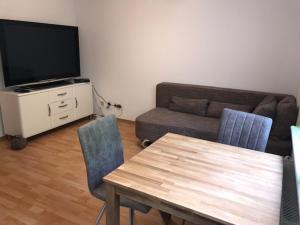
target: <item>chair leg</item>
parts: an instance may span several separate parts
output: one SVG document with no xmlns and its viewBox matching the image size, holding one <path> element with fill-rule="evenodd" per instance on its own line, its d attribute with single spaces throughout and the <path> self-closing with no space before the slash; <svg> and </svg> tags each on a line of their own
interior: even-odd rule
<svg viewBox="0 0 300 225">
<path fill-rule="evenodd" d="M 135 224 L 134 221 L 134 209 L 133 208 L 129 208 L 129 225 L 134 225 Z"/>
<path fill-rule="evenodd" d="M 102 208 L 101 208 L 97 216 L 95 223 L 95 225 L 98 225 L 105 211 L 106 207 L 106 203 L 105 202 Z"/>
<path fill-rule="evenodd" d="M 144 149 L 151 145 L 153 143 L 149 140 L 145 139 L 141 141 L 141 145 L 143 149 Z"/>
<path fill-rule="evenodd" d="M 159 211 L 160 215 L 165 225 L 168 225 L 171 219 L 171 215 L 168 213 L 164 212 L 160 210 Z"/>
</svg>

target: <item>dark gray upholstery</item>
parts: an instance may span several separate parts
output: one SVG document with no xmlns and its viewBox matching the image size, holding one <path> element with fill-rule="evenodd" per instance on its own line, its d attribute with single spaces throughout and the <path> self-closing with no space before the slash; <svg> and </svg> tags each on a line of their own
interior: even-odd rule
<svg viewBox="0 0 300 225">
<path fill-rule="evenodd" d="M 272 125 L 272 119 L 265 117 L 249 113 L 228 109 L 224 109 L 222 116 L 218 137 L 218 142 L 234 146 L 260 151 L 265 151 L 269 136 Z"/>
<path fill-rule="evenodd" d="M 191 114 L 171 111 L 165 108 L 156 108 L 148 112 L 139 116 L 136 120 L 136 134 L 138 138 L 142 140 L 146 139 L 152 141 L 156 140 L 164 135 L 169 132 L 180 134 L 193 137 L 215 141 L 217 137 L 219 125 L 219 119 L 213 118 L 203 117 Z"/>
<path fill-rule="evenodd" d="M 271 134 L 276 137 L 280 138 L 282 140 L 289 140 L 291 137 L 290 126 L 291 126 L 295 125 L 297 120 L 298 114 L 298 110 L 296 102 L 296 98 L 293 96 L 288 96 L 283 99 L 277 104 L 277 113 L 276 117 L 274 121 L 274 126 Z"/>
<path fill-rule="evenodd" d="M 104 201 L 106 200 L 105 188 L 105 184 L 102 179 L 105 176 L 114 170 L 118 167 L 124 162 L 123 153 L 123 148 L 115 116 L 108 116 L 101 119 L 98 119 L 83 126 L 78 129 L 78 133 L 81 146 L 86 166 L 88 181 L 88 186 L 90 191 L 92 195 Z M 127 207 L 135 209 L 140 211 L 146 214 L 151 208 L 137 202 L 133 201 L 123 198 L 121 198 L 121 205 Z"/>
<path fill-rule="evenodd" d="M 151 110 L 137 117 L 136 122 L 136 136 L 142 140 L 147 139 L 154 141 L 156 140 L 166 133 L 171 132 L 208 140 L 217 141 L 218 131 L 218 127 L 220 118 L 203 117 L 186 113 L 171 112 L 168 109 L 171 98 L 174 96 L 185 98 L 200 99 L 208 99 L 211 103 L 211 101 L 250 106 L 254 109 L 268 96 L 272 94 L 278 103 L 287 96 L 294 98 L 295 97 L 290 95 L 252 91 L 213 87 L 196 85 L 169 83 L 164 82 L 157 85 L 156 90 L 156 109 Z M 284 139 L 278 136 L 278 130 L 290 134 L 289 127 L 284 127 L 277 125 L 281 120 L 277 120 L 274 118 L 273 124 L 275 133 L 270 135 L 269 141 L 266 152 L 283 156 L 291 154 L 292 147 L 290 138 Z M 288 112 L 293 114 L 293 118 L 297 116 L 298 112 Z M 280 110 L 280 112 L 284 112 L 286 110 Z"/>
<path fill-rule="evenodd" d="M 207 111 L 209 101 L 206 99 L 195 99 L 185 98 L 174 96 L 171 99 L 169 106 L 169 110 L 180 112 L 189 113 L 194 114 L 200 116 L 205 116 Z"/>
<path fill-rule="evenodd" d="M 265 97 L 254 110 L 253 113 L 259 115 L 271 118 L 272 120 L 275 117 L 277 102 L 276 98 L 272 95 L 269 95 Z"/>
<path fill-rule="evenodd" d="M 212 101 L 209 104 L 208 110 L 207 113 L 207 117 L 221 118 L 223 111 L 225 108 L 229 108 L 235 110 L 247 112 L 251 112 L 253 108 L 252 106 L 236 104 L 220 102 Z"/>
<path fill-rule="evenodd" d="M 286 156 L 291 154 L 292 144 L 292 142 L 287 140 L 281 140 L 274 136 L 273 137 L 271 132 L 269 139 L 269 141 L 267 147 L 266 152 L 276 154 L 283 156 Z M 274 125 L 274 122 L 273 123 Z"/>
<path fill-rule="evenodd" d="M 224 88 L 195 85 L 184 84 L 170 83 L 165 82 L 157 85 L 156 90 L 156 107 L 163 107 L 168 108 L 169 103 L 172 96 L 176 96 L 180 97 L 200 99 L 207 99 L 211 101 L 230 103 L 242 105 L 252 106 L 254 110 L 254 108 L 268 95 L 272 95 L 276 98 L 278 102 L 288 95 L 283 94 L 279 94 L 262 92 L 243 90 Z"/>
</svg>

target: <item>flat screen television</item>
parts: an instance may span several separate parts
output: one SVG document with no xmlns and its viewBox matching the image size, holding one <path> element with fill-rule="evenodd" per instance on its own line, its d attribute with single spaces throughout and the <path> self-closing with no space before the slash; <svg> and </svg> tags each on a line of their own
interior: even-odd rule
<svg viewBox="0 0 300 225">
<path fill-rule="evenodd" d="M 3 69 L 5 86 L 12 86 L 38 82 L 46 80 L 55 80 L 81 76 L 80 75 L 79 41 L 78 34 L 78 27 L 47 24 L 19 21 L 7 20 L 0 20 L 0 47 Z"/>
</svg>

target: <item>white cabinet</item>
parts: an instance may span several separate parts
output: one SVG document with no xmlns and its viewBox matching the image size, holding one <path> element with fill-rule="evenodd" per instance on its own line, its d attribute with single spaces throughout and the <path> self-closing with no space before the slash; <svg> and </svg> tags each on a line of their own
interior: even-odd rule
<svg viewBox="0 0 300 225">
<path fill-rule="evenodd" d="M 54 115 L 59 114 L 63 112 L 69 111 L 74 109 L 74 99 L 70 98 L 72 99 L 59 100 L 61 101 L 54 102 L 49 104 L 50 110 L 50 115 Z"/>
<path fill-rule="evenodd" d="M 56 114 L 51 117 L 52 125 L 53 128 L 69 123 L 75 120 L 74 117 L 74 110 L 69 110 L 71 111 L 67 111 L 62 113 Z"/>
<path fill-rule="evenodd" d="M 51 129 L 51 123 L 49 115 L 48 106 L 48 93 L 47 92 L 34 95 L 28 95 L 17 99 L 19 107 L 19 112 L 17 112 L 20 118 L 21 126 L 21 134 L 25 137 L 29 137 L 48 130 Z M 9 126 L 8 123 L 5 127 Z M 4 116 L 4 122 L 5 120 L 5 114 Z"/>
<path fill-rule="evenodd" d="M 0 91 L 0 101 L 5 134 L 14 136 L 17 135 L 27 138 L 51 129 L 71 122 L 76 120 L 93 114 L 92 84 L 88 83 L 80 83 L 61 87 L 42 90 L 29 92 L 30 93 L 16 93 L 10 90 L 6 90 Z"/>
<path fill-rule="evenodd" d="M 93 112 L 93 99 L 89 96 L 92 96 L 92 87 L 90 86 L 76 86 L 78 87 L 74 87 L 75 105 L 75 119 L 77 119 L 85 117 L 91 114 L 90 113 L 92 110 Z"/>
<path fill-rule="evenodd" d="M 73 93 L 76 86 L 74 87 L 70 87 L 58 88 L 57 90 L 53 90 L 49 92 L 49 101 L 51 102 L 55 102 L 60 101 L 65 99 L 69 99 L 73 98 Z"/>
</svg>

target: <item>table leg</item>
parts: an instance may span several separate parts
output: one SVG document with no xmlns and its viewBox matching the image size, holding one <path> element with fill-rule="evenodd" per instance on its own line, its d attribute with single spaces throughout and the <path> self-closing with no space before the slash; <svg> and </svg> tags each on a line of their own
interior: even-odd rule
<svg viewBox="0 0 300 225">
<path fill-rule="evenodd" d="M 106 213 L 106 225 L 120 225 L 120 196 L 116 194 L 114 186 L 106 183 L 106 202 L 107 206 Z"/>
</svg>

